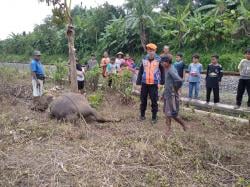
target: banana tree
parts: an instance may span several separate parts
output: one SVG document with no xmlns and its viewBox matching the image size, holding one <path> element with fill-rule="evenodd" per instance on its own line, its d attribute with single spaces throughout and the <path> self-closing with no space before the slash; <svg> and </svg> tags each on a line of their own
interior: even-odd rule
<svg viewBox="0 0 250 187">
<path fill-rule="evenodd" d="M 56 14 L 57 18 L 61 20 L 67 24 L 67 29 L 66 33 L 68 41 L 69 57 L 69 62 L 70 66 L 69 67 L 70 79 L 70 83 L 71 91 L 74 92 L 78 92 L 77 82 L 76 63 L 76 57 L 74 43 L 74 37 L 75 32 L 71 15 L 71 8 L 72 0 L 39 0 L 40 2 L 44 2 L 48 4 L 49 6 L 52 5 L 53 7 L 53 13 Z"/>
<path fill-rule="evenodd" d="M 207 11 L 207 14 L 211 16 L 214 15 L 215 15 L 215 16 L 224 14 L 228 9 L 229 7 L 237 4 L 237 0 L 216 0 L 214 4 L 209 4 L 199 7 L 201 8 L 196 9 L 195 13 L 196 12 Z"/>
<path fill-rule="evenodd" d="M 128 0 L 126 7 L 128 8 L 129 12 L 127 16 L 126 17 L 127 26 L 132 29 L 138 29 L 140 37 L 142 49 L 143 48 L 145 52 L 146 50 L 146 43 L 148 42 L 148 38 L 146 30 L 147 30 L 147 27 L 150 27 L 155 25 L 155 23 L 152 17 L 153 13 L 153 9 L 156 4 L 157 4 L 157 0 Z"/>
<path fill-rule="evenodd" d="M 187 19 L 190 14 L 190 4 L 188 4 L 183 10 L 179 8 L 177 8 L 177 10 L 176 15 L 164 14 L 163 13 L 162 20 L 164 22 L 172 28 L 170 29 L 168 28 L 163 30 L 164 36 L 169 36 L 171 35 L 178 38 L 178 46 L 180 49 L 183 45 L 184 38 L 185 38 L 190 30 L 188 29 L 187 24 Z"/>
<path fill-rule="evenodd" d="M 237 32 L 243 31 L 244 34 L 249 37 L 250 35 L 250 10 L 244 2 L 245 1 L 241 0 L 237 10 L 238 10 L 239 15 L 240 15 L 237 19 L 238 23 L 237 24 Z"/>
</svg>

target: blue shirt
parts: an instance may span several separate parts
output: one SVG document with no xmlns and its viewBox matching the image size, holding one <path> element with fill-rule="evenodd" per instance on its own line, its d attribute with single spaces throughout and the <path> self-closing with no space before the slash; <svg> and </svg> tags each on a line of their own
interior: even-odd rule
<svg viewBox="0 0 250 187">
<path fill-rule="evenodd" d="M 197 64 L 191 63 L 188 68 L 189 74 L 189 79 L 188 77 L 189 82 L 200 82 L 201 78 L 202 66 L 202 64 L 198 63 Z"/>
<path fill-rule="evenodd" d="M 119 68 L 117 64 L 113 64 L 109 63 L 107 66 L 107 73 L 110 74 L 116 74 Z"/>
<path fill-rule="evenodd" d="M 161 61 L 161 57 L 157 54 L 156 53 L 154 58 L 158 61 L 160 62 Z M 142 59 L 148 60 L 149 58 L 149 54 L 148 54 Z"/>
<path fill-rule="evenodd" d="M 179 61 L 178 63 L 177 60 L 174 64 L 175 69 L 177 70 L 178 74 L 181 78 L 183 78 L 183 74 L 185 67 L 185 65 L 183 61 Z"/>
<path fill-rule="evenodd" d="M 31 64 L 30 68 L 31 66 L 31 71 L 36 73 L 38 75 L 45 75 L 44 70 L 44 68 L 40 61 L 38 61 L 34 59 L 32 60 L 30 66 Z"/>
</svg>

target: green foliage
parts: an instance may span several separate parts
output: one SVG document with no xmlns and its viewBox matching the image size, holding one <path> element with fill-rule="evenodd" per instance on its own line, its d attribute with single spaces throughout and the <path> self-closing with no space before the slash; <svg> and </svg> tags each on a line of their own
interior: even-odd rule
<svg viewBox="0 0 250 187">
<path fill-rule="evenodd" d="M 80 6 L 76 6 L 71 12 L 71 14 L 75 28 L 75 45 L 77 56 L 82 62 L 86 63 L 89 58 L 91 53 L 95 53 L 99 61 L 104 51 L 108 51 L 111 55 L 115 55 L 119 50 L 129 54 L 135 58 L 135 62 L 139 64 L 142 57 L 146 42 L 152 42 L 157 44 L 160 51 L 164 44 L 170 45 L 172 54 L 181 50 L 185 55 L 186 62 L 190 63 L 190 58 L 193 53 L 197 52 L 201 54 L 202 58 L 201 62 L 205 66 L 209 63 L 211 54 L 216 53 L 221 56 L 221 64 L 223 64 L 225 70 L 235 71 L 243 50 L 249 46 L 250 27 L 249 6 L 245 1 L 203 0 L 192 1 L 184 0 L 163 1 L 155 0 L 127 0 L 125 6 L 115 7 L 106 3 L 95 8 L 84 8 Z M 65 36 L 64 19 L 55 8 L 52 16 L 45 19 L 43 24 L 35 26 L 34 31 L 30 33 L 12 34 L 6 40 L 0 41 L 0 61 L 28 61 L 30 58 L 34 49 L 39 49 L 43 54 L 42 60 L 44 64 L 54 64 L 54 60 L 61 56 L 64 60 L 68 51 L 67 40 Z"/>
<path fill-rule="evenodd" d="M 242 178 L 244 177 L 239 177 L 238 182 L 237 180 L 236 186 L 249 186 L 250 184 L 250 180 L 248 179 Z"/>
<path fill-rule="evenodd" d="M 9 82 L 10 81 L 14 81 L 20 77 L 18 76 L 22 77 L 19 75 L 21 75 L 16 68 L 6 67 L 0 67 L 0 79 L 1 81 L 5 81 Z"/>
<path fill-rule="evenodd" d="M 103 93 L 99 91 L 97 92 L 96 92 L 88 96 L 88 100 L 91 106 L 95 108 L 98 108 L 102 102 L 103 100 Z"/>
<path fill-rule="evenodd" d="M 112 89 L 117 91 L 123 96 L 123 100 L 126 104 L 127 103 L 132 99 L 131 91 L 132 93 L 132 75 L 131 71 L 127 70 L 122 70 L 122 72 L 118 74 L 113 75 L 107 79 L 107 82 L 111 77 L 112 81 Z"/>
<path fill-rule="evenodd" d="M 101 72 L 101 70 L 98 65 L 96 66 L 91 70 L 86 72 L 85 75 L 86 80 L 85 83 L 87 84 L 85 84 L 87 89 L 89 90 L 96 91 L 98 88 L 99 79 Z"/>
<path fill-rule="evenodd" d="M 68 72 L 67 62 L 62 60 L 63 59 L 57 59 L 59 60 L 55 61 L 54 66 L 55 64 L 56 70 L 53 72 L 52 77 L 53 75 L 53 80 L 58 82 L 59 80 L 59 82 L 62 81 L 62 80 L 67 78 Z"/>
</svg>

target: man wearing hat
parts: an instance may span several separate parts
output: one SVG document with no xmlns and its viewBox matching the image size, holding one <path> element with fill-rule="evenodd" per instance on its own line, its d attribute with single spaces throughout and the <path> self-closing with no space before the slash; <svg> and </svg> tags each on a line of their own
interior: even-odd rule
<svg viewBox="0 0 250 187">
<path fill-rule="evenodd" d="M 45 77 L 44 68 L 40 60 L 41 54 L 41 52 L 39 51 L 34 51 L 33 56 L 33 58 L 30 65 L 31 69 L 32 78 L 33 96 L 35 98 L 41 96 L 42 96 L 43 92 L 43 84 Z"/>
<path fill-rule="evenodd" d="M 141 85 L 141 100 L 140 113 L 141 111 L 140 118 L 141 120 L 145 120 L 145 114 L 147 106 L 147 102 L 148 94 L 151 100 L 152 114 L 152 122 L 153 124 L 157 122 L 158 103 L 158 86 L 159 84 L 163 85 L 165 80 L 164 77 L 164 69 L 160 63 L 159 59 L 156 54 L 157 47 L 155 44 L 151 43 L 147 45 L 146 44 L 147 52 L 148 53 L 146 56 L 142 61 L 138 75 L 137 81 L 137 85 Z"/>
</svg>

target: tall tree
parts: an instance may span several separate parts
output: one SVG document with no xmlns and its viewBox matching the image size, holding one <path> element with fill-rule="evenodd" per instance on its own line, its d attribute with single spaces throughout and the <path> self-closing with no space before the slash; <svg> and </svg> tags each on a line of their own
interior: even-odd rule
<svg viewBox="0 0 250 187">
<path fill-rule="evenodd" d="M 128 24 L 130 28 L 138 28 L 139 33 L 141 42 L 142 49 L 143 48 L 145 52 L 146 50 L 146 44 L 148 41 L 148 36 L 146 31 L 147 29 L 147 27 L 154 26 L 154 22 L 152 17 L 153 11 L 153 10 L 157 4 L 159 2 L 156 0 L 128 0 L 126 6 L 129 11 L 127 17 L 126 16 L 127 24 Z"/>
<path fill-rule="evenodd" d="M 78 91 L 77 82 L 76 63 L 76 57 L 74 43 L 75 32 L 71 15 L 71 8 L 72 0 L 38 0 L 41 2 L 46 2 L 49 6 L 52 5 L 53 7 L 53 14 L 55 15 L 60 19 L 67 24 L 67 29 L 66 33 L 68 41 L 69 57 L 69 62 L 70 66 L 69 70 L 70 76 L 70 82 L 71 90 L 72 92 L 76 92 Z"/>
</svg>

